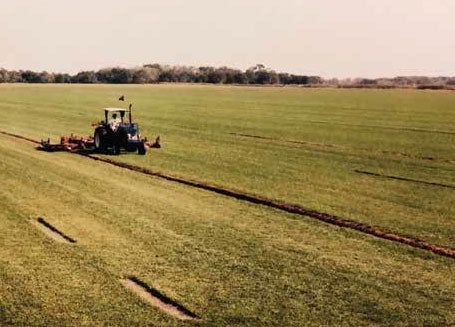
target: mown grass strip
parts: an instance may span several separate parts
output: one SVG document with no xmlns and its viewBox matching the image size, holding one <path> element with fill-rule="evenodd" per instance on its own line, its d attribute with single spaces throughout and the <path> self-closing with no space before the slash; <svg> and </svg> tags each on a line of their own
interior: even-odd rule
<svg viewBox="0 0 455 327">
<path fill-rule="evenodd" d="M 42 218 L 41 217 L 36 220 L 32 220 L 32 223 L 39 228 L 47 235 L 53 239 L 58 242 L 65 243 L 76 243 L 76 240 L 68 236 L 47 222 Z"/>
<path fill-rule="evenodd" d="M 453 185 L 444 184 L 432 182 L 425 181 L 407 178 L 397 176 L 387 175 L 372 172 L 359 170 L 355 169 L 354 172 L 361 174 L 390 179 L 409 182 L 417 183 L 426 185 L 442 187 L 447 188 L 455 189 L 455 186 Z"/>
<path fill-rule="evenodd" d="M 252 203 L 266 206 L 291 213 L 309 217 L 330 224 L 359 231 L 376 237 L 408 245 L 417 248 L 429 251 L 437 254 L 455 259 L 455 250 L 450 248 L 430 243 L 407 236 L 391 231 L 387 231 L 370 226 L 366 224 L 340 218 L 334 215 L 320 212 L 299 206 L 248 194 L 241 191 L 234 190 L 199 182 L 189 180 L 179 177 L 152 171 L 148 169 L 141 167 L 119 162 L 105 158 L 98 157 L 85 152 L 73 152 L 96 161 L 107 163 L 112 165 L 148 175 L 159 177 L 164 179 L 193 187 L 210 191 L 227 196 Z M 5 133 L 8 135 L 31 141 L 34 143 L 41 143 L 36 141 L 27 139 L 13 134 Z"/>
<path fill-rule="evenodd" d="M 198 319 L 198 316 L 179 304 L 148 285 L 146 283 L 135 277 L 130 277 L 125 279 L 121 279 L 120 282 L 128 289 L 132 291 L 138 295 L 142 299 L 148 303 L 156 307 L 181 320 L 189 320 Z"/>
</svg>

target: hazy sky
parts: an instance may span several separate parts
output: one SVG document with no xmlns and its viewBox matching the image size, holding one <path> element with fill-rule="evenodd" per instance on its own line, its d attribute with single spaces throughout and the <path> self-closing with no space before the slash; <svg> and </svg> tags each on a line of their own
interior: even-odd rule
<svg viewBox="0 0 455 327">
<path fill-rule="evenodd" d="M 9 69 L 26 69 L 73 73 L 82 70 L 91 70 L 118 65 L 128 67 L 150 63 L 229 66 L 244 69 L 260 62 L 279 71 L 320 75 L 326 77 L 374 77 L 404 75 L 455 75 L 455 0 L 215 0 L 0 0 L 0 66 Z"/>
</svg>

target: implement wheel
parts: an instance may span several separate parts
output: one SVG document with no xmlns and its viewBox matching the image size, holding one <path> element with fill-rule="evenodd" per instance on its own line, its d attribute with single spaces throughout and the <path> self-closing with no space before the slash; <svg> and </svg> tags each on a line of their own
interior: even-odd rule
<svg viewBox="0 0 455 327">
<path fill-rule="evenodd" d="M 138 154 L 140 155 L 144 155 L 146 154 L 146 150 L 144 142 L 142 142 L 137 146 Z"/>
</svg>

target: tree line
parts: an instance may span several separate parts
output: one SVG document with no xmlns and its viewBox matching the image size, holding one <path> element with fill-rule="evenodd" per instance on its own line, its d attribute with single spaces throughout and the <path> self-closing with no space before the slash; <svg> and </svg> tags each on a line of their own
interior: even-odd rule
<svg viewBox="0 0 455 327">
<path fill-rule="evenodd" d="M 82 71 L 73 75 L 62 73 L 36 72 L 28 70 L 10 71 L 0 68 L 0 83 L 84 83 L 89 84 L 100 83 L 123 84 L 146 84 L 167 82 L 172 83 L 197 83 L 255 85 L 295 85 L 323 87 L 356 88 L 408 88 L 431 89 L 455 89 L 455 77 L 400 76 L 392 78 L 385 78 L 369 79 L 365 78 L 329 79 L 324 79 L 318 76 L 301 75 L 277 72 L 260 64 L 254 66 L 244 71 L 227 67 L 218 67 L 204 66 L 200 67 L 163 65 L 157 64 L 146 64 L 141 67 L 131 68 L 123 68 L 117 67 L 101 69 L 97 71 Z"/>
<path fill-rule="evenodd" d="M 384 89 L 393 88 L 406 88 L 429 89 L 455 89 L 455 77 L 437 76 L 439 77 L 417 76 L 399 76 L 391 78 L 380 78 L 372 79 L 362 78 L 337 80 L 337 79 L 326 80 L 324 84 L 335 85 L 341 88 L 380 88 Z"/>
<path fill-rule="evenodd" d="M 76 74 L 72 75 L 64 73 L 34 72 L 29 70 L 23 71 L 9 71 L 5 69 L 0 69 L 0 83 L 85 83 L 89 84 L 98 83 L 127 84 L 142 84 L 168 82 L 175 83 L 200 83 L 223 84 L 296 84 L 300 85 L 311 84 L 320 84 L 324 81 L 318 76 L 311 76 L 283 73 L 279 73 L 260 64 L 254 66 L 244 71 L 227 67 L 216 67 L 204 66 L 200 67 L 182 66 L 175 66 L 155 64 L 146 64 L 141 67 L 133 68 L 122 68 L 118 67 L 110 68 L 104 68 L 97 71 L 82 71 Z"/>
</svg>

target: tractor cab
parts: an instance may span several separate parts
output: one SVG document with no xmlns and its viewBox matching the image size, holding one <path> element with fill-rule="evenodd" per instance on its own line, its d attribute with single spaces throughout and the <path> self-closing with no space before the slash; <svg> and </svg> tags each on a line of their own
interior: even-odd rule
<svg viewBox="0 0 455 327">
<path fill-rule="evenodd" d="M 119 108 L 104 108 L 105 120 L 106 124 L 109 120 L 109 116 L 112 116 L 115 112 L 115 114 L 119 114 L 122 124 L 124 123 L 124 119 L 127 112 L 129 113 L 129 121 L 131 124 L 131 111 L 127 109 Z"/>
<path fill-rule="evenodd" d="M 130 109 L 116 108 L 104 108 L 105 118 L 105 124 L 109 126 L 109 121 L 111 116 L 115 114 L 116 114 L 121 117 L 120 118 L 121 124 L 120 122 L 119 128 L 122 131 L 124 131 L 130 136 L 128 137 L 137 138 L 139 137 L 139 131 L 138 124 L 132 122 L 132 115 L 131 106 Z M 125 116 L 127 112 L 128 114 L 128 122 L 125 121 Z"/>
</svg>

